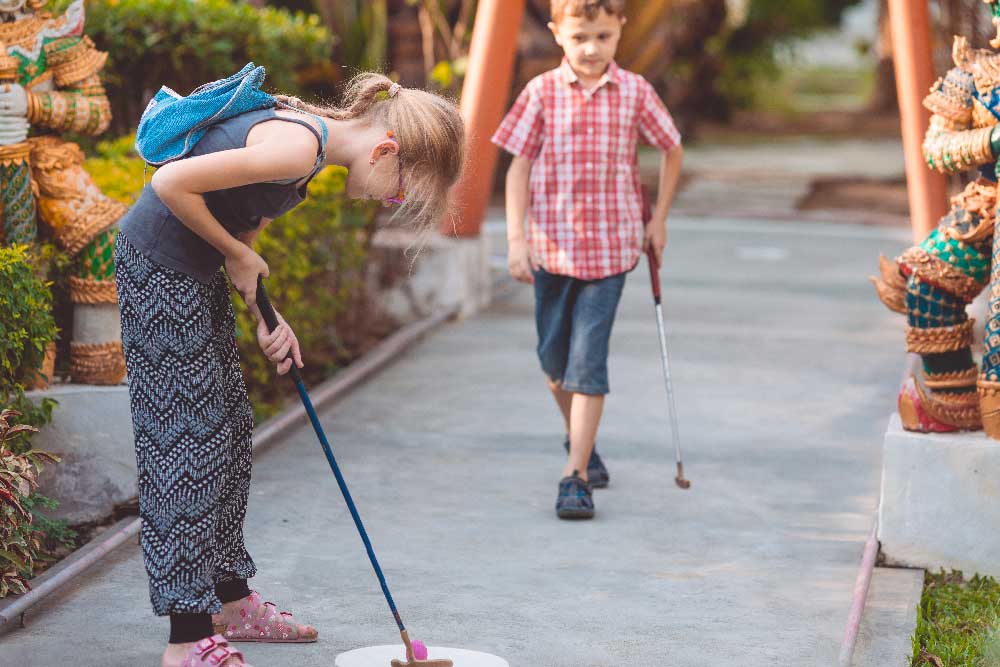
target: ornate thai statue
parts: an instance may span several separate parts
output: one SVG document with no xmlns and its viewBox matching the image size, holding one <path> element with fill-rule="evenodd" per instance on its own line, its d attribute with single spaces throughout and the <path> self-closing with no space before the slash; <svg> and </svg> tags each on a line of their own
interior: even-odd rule
<svg viewBox="0 0 1000 667">
<path fill-rule="evenodd" d="M 955 67 L 935 83 L 923 104 L 933 113 L 923 147 L 928 167 L 947 174 L 978 170 L 977 178 L 952 199 L 952 209 L 924 241 L 906 251 L 893 263 L 882 257 L 880 278 L 873 278 L 881 300 L 890 308 L 908 316 L 907 349 L 922 356 L 923 383 L 912 377 L 905 382 L 899 396 L 899 412 L 905 429 L 926 432 L 944 432 L 984 428 L 989 437 L 1000 439 L 1000 234 L 994 234 L 997 211 L 997 160 L 1000 156 L 1000 52 L 971 48 L 965 38 L 956 36 L 953 51 Z M 971 352 L 974 321 L 968 318 L 965 306 L 990 284 L 984 356 L 978 369 Z M 991 6 L 998 32 L 991 45 L 1000 50 L 1000 0 L 983 0 Z"/>
<path fill-rule="evenodd" d="M 107 58 L 84 33 L 84 2 L 77 0 L 60 17 L 41 10 L 47 0 L 0 0 L 0 41 L 7 48 L 0 50 L 0 200 L 3 236 L 6 243 L 31 243 L 40 232 L 55 241 L 75 262 L 70 284 L 71 298 L 75 305 L 70 367 L 74 383 L 116 384 L 124 377 L 112 254 L 117 222 L 127 207 L 103 195 L 82 167 L 84 156 L 78 145 L 60 139 L 60 133 L 73 132 L 93 136 L 103 133 L 111 119 L 109 104 L 99 74 Z"/>
</svg>

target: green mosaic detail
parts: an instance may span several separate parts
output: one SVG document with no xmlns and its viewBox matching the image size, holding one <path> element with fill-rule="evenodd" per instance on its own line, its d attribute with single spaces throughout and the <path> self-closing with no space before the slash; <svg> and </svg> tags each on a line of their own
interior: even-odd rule
<svg viewBox="0 0 1000 667">
<path fill-rule="evenodd" d="M 988 259 L 971 246 L 965 243 L 949 238 L 940 227 L 934 231 L 920 246 L 924 250 L 958 269 L 979 283 L 985 283 L 989 273 L 990 265 Z"/>
<path fill-rule="evenodd" d="M 51 49 L 51 53 L 59 53 L 77 45 L 82 41 L 82 37 L 58 37 L 60 38 L 46 39 L 44 42 L 46 48 L 54 43 L 57 43 L 55 47 Z M 45 49 L 43 49 L 42 53 L 46 53 Z"/>
<path fill-rule="evenodd" d="M 988 317 L 985 330 L 984 341 L 985 346 L 982 363 L 982 371 L 990 381 L 1000 381 L 1000 295 L 995 288 L 991 293 L 988 310 Z M 1000 234 L 994 234 L 993 257 L 993 267 L 991 275 L 991 284 L 995 286 L 1000 284 Z"/>
<path fill-rule="evenodd" d="M 35 202 L 31 186 L 30 171 L 26 162 L 0 167 L 0 200 L 2 204 L 4 235 L 6 242 L 10 244 L 32 243 L 37 237 L 37 226 Z"/>
<path fill-rule="evenodd" d="M 907 305 L 909 325 L 920 328 L 936 328 L 955 325 L 966 321 L 965 302 L 953 295 L 929 284 L 911 277 L 908 282 L 906 301 Z"/>
<path fill-rule="evenodd" d="M 18 53 L 9 54 L 17 58 L 18 62 L 17 75 L 19 82 L 24 85 L 36 79 L 48 69 L 46 52 L 45 54 L 44 48 L 37 59 L 33 60 Z"/>
<path fill-rule="evenodd" d="M 115 277 L 114 257 L 113 259 L 115 241 L 118 231 L 116 227 L 111 227 L 100 234 L 83 248 L 79 254 L 76 275 L 81 278 L 88 278 L 98 280 L 111 280 Z"/>
</svg>

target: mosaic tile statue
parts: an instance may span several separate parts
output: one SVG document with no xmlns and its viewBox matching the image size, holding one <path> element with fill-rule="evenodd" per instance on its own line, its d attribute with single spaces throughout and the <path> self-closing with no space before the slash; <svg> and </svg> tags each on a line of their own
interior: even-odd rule
<svg viewBox="0 0 1000 667">
<path fill-rule="evenodd" d="M 111 119 L 110 107 L 99 74 L 107 58 L 84 33 L 84 2 L 77 0 L 60 17 L 41 10 L 47 0 L 0 0 L 0 81 L 0 205 L 2 209 L 2 235 L 4 243 L 31 243 L 40 232 L 75 259 L 69 292 L 75 307 L 70 366 L 73 382 L 91 384 L 116 384 L 124 378 L 124 373 L 112 255 L 117 223 L 127 207 L 103 195 L 83 168 L 84 155 L 78 145 L 60 138 L 66 131 L 95 137 L 105 131 Z"/>
<path fill-rule="evenodd" d="M 997 160 L 1000 156 L 1000 51 L 971 48 L 964 37 L 956 37 L 953 49 L 954 68 L 935 83 L 923 104 L 933 113 L 923 147 L 927 166 L 943 173 L 978 172 L 966 188 L 952 199 L 952 209 L 924 241 L 908 249 L 894 263 L 882 258 L 880 278 L 873 278 L 880 298 L 890 308 L 908 316 L 907 349 L 922 356 L 922 382 L 913 376 L 904 383 L 899 396 L 899 412 L 905 429 L 932 433 L 983 428 L 991 438 L 1000 439 L 1000 235 L 993 234 L 997 212 Z M 966 305 L 990 285 L 983 361 L 978 368 L 972 353 L 974 321 L 967 316 Z M 983 0 L 991 6 L 998 32 L 990 46 L 1000 50 L 1000 0 Z"/>
</svg>

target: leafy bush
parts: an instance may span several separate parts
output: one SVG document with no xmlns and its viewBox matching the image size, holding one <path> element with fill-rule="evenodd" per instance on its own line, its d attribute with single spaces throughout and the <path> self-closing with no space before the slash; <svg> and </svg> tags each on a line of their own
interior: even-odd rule
<svg viewBox="0 0 1000 667">
<path fill-rule="evenodd" d="M 154 168 L 147 168 L 143 161 L 134 152 L 135 133 L 112 140 L 99 142 L 96 146 L 95 155 L 85 160 L 84 167 L 104 194 L 130 206 L 136 201 L 144 186 L 152 175 Z"/>
<path fill-rule="evenodd" d="M 111 54 L 103 73 L 114 116 L 112 131 L 122 135 L 135 125 L 147 102 L 161 85 L 167 85 L 185 95 L 200 84 L 237 72 L 248 60 L 264 65 L 268 72 L 268 85 L 279 91 L 294 94 L 303 93 L 297 72 L 328 63 L 335 40 L 316 15 L 270 8 L 257 9 L 240 0 L 88 0 L 86 30 L 98 46 Z M 55 10 L 62 10 L 70 0 L 61 0 L 53 5 Z"/>
<path fill-rule="evenodd" d="M 344 196 L 345 169 L 331 166 L 311 181 L 307 200 L 267 228 L 260 237 L 257 249 L 269 264 L 268 291 L 282 315 L 291 323 L 301 344 L 307 365 L 302 373 L 309 382 L 323 380 L 350 356 L 344 341 L 355 333 L 357 313 L 362 310 L 365 297 L 362 280 L 377 204 L 349 203 Z M 98 144 L 98 155 L 87 160 L 84 166 L 103 190 L 123 202 L 132 203 L 141 191 L 143 163 L 132 151 L 130 137 Z M 285 384 L 276 380 L 274 370 L 262 355 L 256 342 L 255 323 L 251 315 L 241 307 L 238 318 L 238 338 L 249 391 L 259 417 L 268 416 L 278 409 L 287 394 Z"/>
<path fill-rule="evenodd" d="M 12 447 L 14 442 L 37 430 L 32 426 L 15 424 L 14 419 L 21 416 L 17 411 L 6 409 L 0 412 L 0 599 L 11 593 L 23 593 L 30 587 L 28 583 L 37 566 L 50 560 L 49 551 L 53 547 L 45 529 L 65 540 L 71 539 L 72 532 L 66 530 L 64 523 L 50 521 L 34 513 L 35 507 L 50 507 L 54 505 L 52 501 L 35 493 L 37 475 L 42 471 L 44 464 L 58 462 L 58 457 L 39 451 L 16 453 Z"/>
<path fill-rule="evenodd" d="M 36 407 L 24 394 L 26 378 L 41 366 L 47 346 L 57 338 L 57 329 L 51 313 L 52 297 L 49 283 L 43 281 L 35 273 L 33 259 L 26 245 L 0 247 L 0 406 L 12 406 L 22 412 L 29 424 L 40 425 L 48 421 L 55 402 L 49 398 Z M 26 441 L 21 435 L 12 444 L 19 446 Z"/>
<path fill-rule="evenodd" d="M 708 46 L 725 66 L 721 68 L 714 86 L 728 105 L 723 111 L 733 108 L 749 108 L 761 98 L 761 91 L 773 91 L 774 83 L 781 71 L 776 58 L 776 49 L 779 44 L 806 37 L 818 31 L 835 27 L 840 21 L 844 12 L 851 7 L 858 4 L 860 0 L 830 0 L 826 2 L 811 0 L 750 0 L 746 5 L 745 14 L 740 21 Z"/>
<path fill-rule="evenodd" d="M 346 170 L 332 166 L 320 173 L 310 184 L 310 197 L 300 206 L 268 227 L 259 237 L 257 250 L 269 264 L 271 275 L 267 282 L 268 292 L 277 309 L 292 326 L 300 343 L 306 367 L 301 371 L 308 382 L 322 381 L 349 357 L 341 331 L 348 323 L 344 320 L 363 298 L 363 271 L 367 257 L 375 209 L 371 205 L 346 204 L 343 192 Z M 266 416 L 276 411 L 288 394 L 286 383 L 276 380 L 274 368 L 261 353 L 256 341 L 256 323 L 250 312 L 243 308 L 238 316 L 238 335 L 241 355 L 251 397 L 259 416 Z"/>
</svg>

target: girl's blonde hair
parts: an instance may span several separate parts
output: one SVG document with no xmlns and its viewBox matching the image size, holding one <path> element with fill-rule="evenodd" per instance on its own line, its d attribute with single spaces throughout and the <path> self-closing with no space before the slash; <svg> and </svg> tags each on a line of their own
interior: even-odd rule
<svg viewBox="0 0 1000 667">
<path fill-rule="evenodd" d="M 465 157 L 465 129 L 458 107 L 452 100 L 423 90 L 400 87 L 387 77 L 377 73 L 363 73 L 351 80 L 346 89 L 342 105 L 338 107 L 326 107 L 307 104 L 296 98 L 277 96 L 280 101 L 313 114 L 339 120 L 357 119 L 384 127 L 392 132 L 399 144 L 405 194 L 404 202 L 397 213 L 413 219 L 420 227 L 439 223 L 448 210 L 448 191 L 460 176 Z"/>
</svg>

